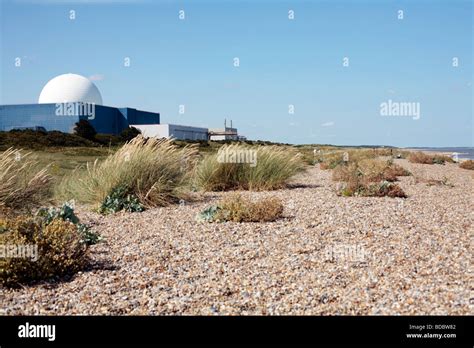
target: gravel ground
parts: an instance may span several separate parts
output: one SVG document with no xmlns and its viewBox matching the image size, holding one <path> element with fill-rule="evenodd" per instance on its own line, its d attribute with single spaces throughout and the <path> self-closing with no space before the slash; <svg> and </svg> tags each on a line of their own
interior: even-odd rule
<svg viewBox="0 0 474 348">
<path fill-rule="evenodd" d="M 196 214 L 224 194 L 205 194 L 201 200 L 183 205 L 154 209 L 141 213 L 120 213 L 113 216 L 104 217 L 82 210 L 79 214 L 83 221 L 92 223 L 107 241 L 92 247 L 92 265 L 90 269 L 62 282 L 39 284 L 18 289 L 0 289 L 1 305 L 0 314 L 202 314 L 303 314 L 326 315 L 349 314 L 365 315 L 370 314 L 472 314 L 473 296 L 470 241 L 473 223 L 473 172 L 448 164 L 444 166 L 412 164 L 404 160 L 395 160 L 417 176 L 427 179 L 441 179 L 446 176 L 455 187 L 445 185 L 429 186 L 410 177 L 402 177 L 400 185 L 410 197 L 406 199 L 351 197 L 338 197 L 335 193 L 335 183 L 331 181 L 331 172 L 313 168 L 296 178 L 292 188 L 273 192 L 245 193 L 253 197 L 272 195 L 280 197 L 285 205 L 285 218 L 273 223 L 230 223 L 212 224 L 195 222 Z"/>
</svg>

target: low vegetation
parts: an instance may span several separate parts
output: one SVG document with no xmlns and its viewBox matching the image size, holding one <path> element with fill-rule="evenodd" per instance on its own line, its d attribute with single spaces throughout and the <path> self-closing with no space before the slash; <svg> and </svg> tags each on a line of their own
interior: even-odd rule
<svg viewBox="0 0 474 348">
<path fill-rule="evenodd" d="M 196 150 L 192 146 L 178 148 L 172 144 L 171 140 L 152 138 L 148 139 L 138 136 L 115 152 L 100 162 L 89 163 L 85 169 L 78 169 L 63 179 L 58 190 L 58 195 L 66 199 L 75 199 L 81 202 L 95 204 L 107 211 L 114 210 L 116 208 L 109 209 L 109 201 L 117 198 L 117 189 L 121 198 L 136 197 L 142 207 L 161 206 L 178 201 L 187 197 L 187 188 L 191 178 L 192 170 L 195 164 Z"/>
<path fill-rule="evenodd" d="M 0 131 L 0 150 L 5 150 L 9 148 L 21 148 L 33 150 L 41 150 L 59 148 L 85 147 L 94 148 L 98 148 L 106 146 L 120 146 L 129 141 L 141 133 L 135 127 L 126 128 L 118 135 L 103 134 L 97 133 L 87 120 L 82 120 L 76 124 L 74 134 L 65 133 L 58 131 L 53 131 L 26 129 L 16 129 L 9 131 Z"/>
<path fill-rule="evenodd" d="M 408 156 L 408 160 L 413 163 L 426 164 L 445 164 L 446 162 L 450 163 L 454 163 L 454 160 L 450 157 L 445 155 L 433 154 L 428 154 L 421 152 L 413 152 Z"/>
<path fill-rule="evenodd" d="M 395 164 L 391 161 L 386 161 L 370 159 L 363 159 L 359 161 L 349 162 L 338 166 L 333 170 L 332 177 L 334 181 L 343 182 L 342 187 L 338 190 L 338 194 L 345 196 L 372 196 L 379 197 L 383 196 L 394 197 L 406 197 L 406 195 L 400 187 L 392 182 L 396 181 L 398 176 L 405 176 L 411 174 L 400 166 Z"/>
<path fill-rule="evenodd" d="M 101 205 L 98 212 L 105 215 L 115 213 L 119 211 L 136 212 L 141 212 L 145 210 L 143 206 L 135 195 L 128 192 L 129 190 L 124 186 L 120 186 L 113 189 L 111 193 L 105 198 Z"/>
<path fill-rule="evenodd" d="M 462 162 L 461 162 L 459 166 L 460 168 L 470 170 L 474 170 L 474 160 L 467 160 Z"/>
<path fill-rule="evenodd" d="M 0 216 L 0 244 L 2 255 L 0 259 L 0 284 L 4 286 L 15 286 L 40 280 L 57 279 L 66 275 L 71 275 L 87 266 L 89 246 L 100 241 L 100 235 L 91 231 L 89 227 L 79 223 L 70 204 L 65 204 L 60 208 L 41 208 L 37 216 L 12 216 L 7 214 Z"/>
<path fill-rule="evenodd" d="M 195 184 L 197 188 L 208 191 L 243 190 L 272 190 L 282 188 L 286 186 L 290 178 L 305 168 L 300 154 L 293 149 L 275 146 L 257 146 L 253 147 L 233 144 L 235 145 L 223 145 L 217 153 L 210 154 L 204 157 L 197 167 L 195 175 Z"/>
<path fill-rule="evenodd" d="M 223 222 L 227 221 L 240 222 L 267 222 L 274 221 L 282 217 L 283 211 L 284 210 L 282 202 L 278 199 L 273 197 L 260 199 L 256 201 L 252 201 L 239 194 L 233 194 L 218 203 L 217 205 L 208 207 L 198 215 L 197 220 L 199 221 L 214 222 Z"/>
<path fill-rule="evenodd" d="M 2 151 L 11 147 L 16 148 L 21 148 L 39 150 L 47 148 L 62 147 L 94 147 L 98 144 L 73 134 L 64 133 L 57 131 L 50 131 L 24 130 L 13 130 L 6 132 L 0 132 L 0 148 Z"/>
<path fill-rule="evenodd" d="M 102 237 L 96 232 L 92 231 L 90 227 L 84 224 L 80 223 L 79 218 L 75 214 L 73 204 L 70 202 L 65 202 L 61 207 L 57 208 L 56 207 L 42 208 L 39 209 L 36 215 L 41 218 L 43 224 L 47 225 L 51 224 L 55 220 L 60 220 L 72 223 L 77 227 L 77 230 L 81 238 L 81 242 L 88 245 L 92 245 L 96 244 L 102 240 Z"/>
<path fill-rule="evenodd" d="M 415 184 L 424 183 L 428 186 L 441 186 L 454 187 L 454 185 L 449 178 L 445 176 L 441 179 L 427 178 L 420 175 L 415 175 L 414 178 Z"/>
<path fill-rule="evenodd" d="M 51 186 L 51 177 L 47 172 L 47 168 L 38 168 L 38 164 L 35 160 L 31 160 L 28 153 L 24 154 L 19 150 L 10 148 L 0 154 L 0 205 L 15 209 L 31 209 L 41 205 L 49 197 Z"/>
</svg>

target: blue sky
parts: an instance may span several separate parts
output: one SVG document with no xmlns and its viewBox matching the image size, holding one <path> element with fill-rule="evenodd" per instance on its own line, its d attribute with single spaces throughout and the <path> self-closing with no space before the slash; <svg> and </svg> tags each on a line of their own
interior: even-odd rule
<svg viewBox="0 0 474 348">
<path fill-rule="evenodd" d="M 473 6 L 471 0 L 345 1 L 306 1 L 232 0 L 225 1 L 29 0 L 0 0 L 2 4 L 0 16 L 1 26 L 1 104 L 35 103 L 45 83 L 57 75 L 71 72 L 90 77 L 101 91 L 105 105 L 130 107 L 161 113 L 162 122 L 211 127 L 222 127 L 224 118 L 232 119 L 239 132 L 249 138 L 295 143 L 327 143 L 343 145 L 379 144 L 402 146 L 474 146 L 472 74 Z M 380 116 L 380 104 L 389 101 L 420 103 L 420 117 Z M 179 20 L 179 10 L 185 10 L 185 20 Z M 14 66 L 16 57 L 21 57 L 21 67 Z M 130 57 L 130 67 L 123 66 L 125 57 Z M 240 67 L 234 67 L 234 57 L 239 57 Z M 288 10 L 294 10 L 294 20 L 288 18 Z M 349 58 L 349 66 L 343 67 L 343 57 Z M 179 114 L 179 105 L 185 105 L 185 114 Z M 76 19 L 70 20 L 70 10 L 75 10 Z M 453 57 L 457 57 L 459 65 L 453 68 Z M 403 19 L 398 19 L 398 10 L 403 10 Z M 294 105 L 294 114 L 289 114 L 289 105 Z"/>
</svg>

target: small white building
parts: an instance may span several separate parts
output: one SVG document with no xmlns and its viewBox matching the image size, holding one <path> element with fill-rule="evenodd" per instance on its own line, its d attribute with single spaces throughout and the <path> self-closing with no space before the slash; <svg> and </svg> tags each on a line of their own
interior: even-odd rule
<svg viewBox="0 0 474 348">
<path fill-rule="evenodd" d="M 168 138 L 173 138 L 179 140 L 208 140 L 208 129 L 206 128 L 187 126 L 168 124 L 150 124 L 146 125 L 131 125 L 140 130 L 143 136 L 147 137 Z"/>
<path fill-rule="evenodd" d="M 210 128 L 209 130 L 210 136 L 210 140 L 238 140 L 238 136 L 237 129 L 235 128 L 230 127 L 227 127 L 223 128 Z"/>
</svg>

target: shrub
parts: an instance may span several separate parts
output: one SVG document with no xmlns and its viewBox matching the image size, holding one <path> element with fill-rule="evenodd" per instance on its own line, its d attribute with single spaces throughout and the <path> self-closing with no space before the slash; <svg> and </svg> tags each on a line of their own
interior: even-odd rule
<svg viewBox="0 0 474 348">
<path fill-rule="evenodd" d="M 470 170 L 474 170 L 474 160 L 467 160 L 462 162 L 461 162 L 459 166 L 461 168 Z"/>
<path fill-rule="evenodd" d="M 365 159 L 358 162 L 350 162 L 347 164 L 338 166 L 334 169 L 332 177 L 334 181 L 362 181 L 366 183 L 370 182 L 391 181 L 389 182 L 397 181 L 397 176 L 407 176 L 412 174 L 400 166 L 390 161 L 385 161 L 370 159 Z"/>
<path fill-rule="evenodd" d="M 338 193 L 344 196 L 353 196 L 376 197 L 381 197 L 386 196 L 394 198 L 394 197 L 405 198 L 407 197 L 405 193 L 397 184 L 391 182 L 385 181 L 381 181 L 383 182 L 370 184 L 359 182 L 358 183 L 352 182 L 348 182 Z"/>
<path fill-rule="evenodd" d="M 113 189 L 111 193 L 107 196 L 100 206 L 99 211 L 102 214 L 106 214 L 115 213 L 119 211 L 124 210 L 130 212 L 140 212 L 144 210 L 144 208 L 141 204 L 139 200 L 135 195 L 128 192 L 126 187 L 120 186 Z"/>
<path fill-rule="evenodd" d="M 78 135 L 78 136 L 88 140 L 94 141 L 97 133 L 93 126 L 89 123 L 89 121 L 82 119 L 83 120 L 79 120 L 79 122 L 75 123 L 74 134 Z"/>
<path fill-rule="evenodd" d="M 451 183 L 449 179 L 445 176 L 440 180 L 441 179 L 428 178 L 424 178 L 418 175 L 415 179 L 415 183 L 426 183 L 427 186 L 441 186 L 454 187 L 454 184 Z"/>
<path fill-rule="evenodd" d="M 273 197 L 261 199 L 254 202 L 248 199 L 243 197 L 239 194 L 234 194 L 224 199 L 216 206 L 210 206 L 198 215 L 198 220 L 203 221 L 211 222 L 215 221 L 220 222 L 224 221 L 243 222 L 269 222 L 274 221 L 282 216 L 284 208 L 280 200 Z"/>
<path fill-rule="evenodd" d="M 123 145 L 124 141 L 118 136 L 110 134 L 96 134 L 94 139 L 97 143 L 108 146 L 112 146 Z"/>
<path fill-rule="evenodd" d="M 412 173 L 399 165 L 395 164 L 392 164 L 386 168 L 385 171 L 384 176 L 386 180 L 391 181 L 395 181 L 397 176 L 410 176 L 411 174 Z M 395 180 L 389 180 L 389 178 L 395 178 Z"/>
<path fill-rule="evenodd" d="M 83 268 L 87 264 L 88 249 L 87 245 L 83 243 L 75 225 L 71 222 L 58 219 L 54 220 L 49 224 L 45 225 L 29 217 L 19 217 L 0 220 L 1 231 L 0 236 L 0 246 L 8 248 L 15 246 L 37 247 L 36 259 L 32 257 L 4 257 L 0 258 L 0 283 L 5 286 L 12 286 L 33 281 L 72 274 Z"/>
<path fill-rule="evenodd" d="M 428 164 L 445 164 L 445 162 L 453 163 L 454 161 L 451 157 L 443 155 L 433 154 L 428 154 L 421 152 L 413 152 L 408 156 L 408 160 L 413 163 Z"/>
<path fill-rule="evenodd" d="M 131 140 L 141 134 L 141 131 L 134 127 L 130 127 L 126 128 L 120 133 L 120 137 L 122 141 L 127 142 Z"/>
<path fill-rule="evenodd" d="M 402 167 L 394 165 L 391 161 L 384 162 L 379 160 L 366 159 L 359 162 L 354 162 L 337 167 L 333 170 L 332 177 L 334 181 L 340 181 L 345 183 L 338 193 L 344 196 L 372 196 L 379 197 L 383 196 L 396 197 L 406 197 L 406 195 L 399 186 L 390 181 L 397 181 L 397 174 L 402 174 L 406 175 L 407 173 Z"/>
<path fill-rule="evenodd" d="M 47 168 L 39 169 L 38 162 L 29 159 L 29 153 L 21 155 L 20 151 L 10 148 L 0 154 L 0 205 L 4 205 L 10 208 L 19 209 L 30 209 L 41 204 L 42 201 L 48 197 L 50 193 L 52 177 L 47 174 Z"/>
<path fill-rule="evenodd" d="M 58 190 L 63 197 L 74 198 L 82 202 L 98 204 L 99 206 L 119 187 L 125 188 L 127 193 L 136 196 L 143 207 L 165 205 L 187 197 L 185 189 L 190 181 L 191 173 L 195 163 L 196 151 L 194 147 L 188 146 L 180 149 L 174 146 L 171 141 L 167 139 L 145 138 L 138 136 L 102 161 L 96 161 L 92 164 L 88 164 L 86 170 L 77 170 L 63 179 Z"/>
<path fill-rule="evenodd" d="M 383 181 L 378 184 L 372 185 L 371 184 L 365 192 L 362 192 L 362 195 L 368 196 L 372 196 L 381 197 L 386 196 L 394 198 L 396 197 L 403 198 L 407 197 L 404 191 L 396 184 L 387 181 Z"/>
<path fill-rule="evenodd" d="M 88 245 L 92 245 L 96 244 L 102 240 L 102 237 L 97 233 L 92 231 L 90 227 L 84 224 L 79 223 L 79 218 L 75 215 L 73 206 L 71 202 L 66 202 L 59 208 L 52 207 L 48 208 L 42 208 L 38 210 L 37 215 L 39 217 L 42 219 L 42 223 L 46 226 L 50 224 L 56 220 L 60 220 L 72 223 L 72 224 L 76 225 L 78 234 L 81 238 L 81 242 Z"/>
<path fill-rule="evenodd" d="M 297 173 L 303 170 L 304 166 L 301 156 L 292 149 L 284 148 L 276 146 L 259 146 L 251 147 L 244 145 L 224 145 L 220 148 L 218 153 L 208 155 L 201 161 L 197 167 L 195 178 L 195 183 L 198 188 L 209 191 L 218 191 L 242 189 L 247 190 L 271 190 L 285 187 L 290 178 Z M 248 151 L 254 151 L 253 153 L 257 161 L 254 166 L 248 163 L 223 163 L 219 161 L 219 156 L 224 153 L 237 155 L 251 152 Z"/>
</svg>

